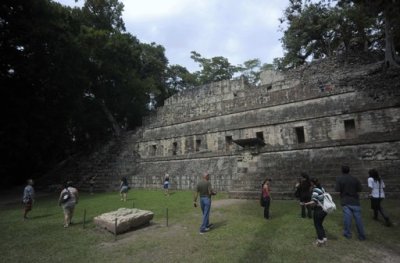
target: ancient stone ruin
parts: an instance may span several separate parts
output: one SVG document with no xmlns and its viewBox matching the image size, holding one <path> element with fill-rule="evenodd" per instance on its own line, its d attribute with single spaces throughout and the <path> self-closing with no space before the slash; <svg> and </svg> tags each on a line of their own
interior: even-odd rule
<svg viewBox="0 0 400 263">
<path fill-rule="evenodd" d="M 366 186 L 369 169 L 376 168 L 385 180 L 387 197 L 400 197 L 400 70 L 385 69 L 380 61 L 354 61 L 320 60 L 298 69 L 283 73 L 268 71 L 262 73 L 260 86 L 250 86 L 244 78 L 228 81 L 222 81 L 184 91 L 172 96 L 151 116 L 145 119 L 141 128 L 109 143 L 101 150 L 88 157 L 82 158 L 75 162 L 73 174 L 82 175 L 83 180 L 93 174 L 98 175 L 100 189 L 105 190 L 117 190 L 120 177 L 125 176 L 129 178 L 133 188 L 161 188 L 164 174 L 169 173 L 172 187 L 176 189 L 193 189 L 204 171 L 209 171 L 212 183 L 216 190 L 228 192 L 231 197 L 244 198 L 257 196 L 264 177 L 270 177 L 275 198 L 293 198 L 293 187 L 301 171 L 307 172 L 312 177 L 318 177 L 326 189 L 332 191 L 342 164 L 348 164 L 353 175 L 359 177 L 364 186 L 364 192 L 368 191 Z"/>
<path fill-rule="evenodd" d="M 94 218 L 94 223 L 99 227 L 107 230 L 115 234 L 119 234 L 124 233 L 130 230 L 143 226 L 148 225 L 154 216 L 154 212 L 144 210 L 136 209 L 123 208 L 119 208 L 118 210 L 102 214 Z"/>
</svg>

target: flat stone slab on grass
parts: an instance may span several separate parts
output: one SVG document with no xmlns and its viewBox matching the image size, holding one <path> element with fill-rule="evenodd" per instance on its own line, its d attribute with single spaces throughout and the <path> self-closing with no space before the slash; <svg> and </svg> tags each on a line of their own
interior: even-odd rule
<svg viewBox="0 0 400 263">
<path fill-rule="evenodd" d="M 128 231 L 135 228 L 148 224 L 154 217 L 154 213 L 150 211 L 143 210 L 132 208 L 134 209 L 124 208 L 119 208 L 118 210 L 102 214 L 94 218 L 94 223 L 98 226 L 107 230 L 115 234 L 120 234 Z"/>
</svg>

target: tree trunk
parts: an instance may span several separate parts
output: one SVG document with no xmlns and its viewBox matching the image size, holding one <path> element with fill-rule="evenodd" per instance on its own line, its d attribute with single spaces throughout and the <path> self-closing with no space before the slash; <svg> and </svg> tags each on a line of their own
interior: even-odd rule
<svg viewBox="0 0 400 263">
<path fill-rule="evenodd" d="M 121 129 L 114 117 L 107 107 L 104 101 L 105 100 L 100 100 L 99 102 L 102 109 L 105 114 L 107 119 L 109 120 L 112 125 L 113 130 L 114 134 L 114 136 L 119 137 L 121 133 Z"/>
<path fill-rule="evenodd" d="M 388 13 L 388 10 L 389 6 L 387 6 L 384 11 L 384 16 L 385 22 L 384 20 L 385 26 L 385 63 L 386 67 L 400 67 L 400 57 L 396 54 L 395 49 L 394 42 L 393 44 L 392 28 L 390 20 Z"/>
</svg>

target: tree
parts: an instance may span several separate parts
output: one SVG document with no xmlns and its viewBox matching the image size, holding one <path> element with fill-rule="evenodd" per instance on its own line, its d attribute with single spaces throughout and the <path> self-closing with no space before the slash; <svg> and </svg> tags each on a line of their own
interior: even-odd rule
<svg viewBox="0 0 400 263">
<path fill-rule="evenodd" d="M 400 40 L 400 20 L 397 15 L 400 10 L 400 0 L 381 0 L 377 1 L 347 0 L 339 0 L 337 5 L 331 6 L 329 0 L 315 2 L 308 0 L 291 0 L 289 6 L 285 11 L 284 16 L 281 20 L 282 23 L 287 22 L 288 27 L 284 32 L 283 38 L 281 39 L 285 50 L 285 54 L 283 58 L 274 61 L 281 68 L 288 68 L 295 67 L 302 64 L 311 59 L 329 57 L 338 53 L 343 53 L 348 54 L 355 51 L 374 52 L 378 51 L 385 52 L 385 60 L 388 65 L 398 65 L 400 61 L 399 56 L 400 46 L 396 40 Z"/>
<path fill-rule="evenodd" d="M 163 46 L 143 44 L 130 34 L 125 32 L 121 14 L 123 5 L 114 0 L 87 0 L 83 8 L 69 8 L 49 0 L 24 1 L 20 0 L 6 0 L 0 6 L 0 100 L 3 124 L 0 128 L 0 150 L 2 154 L 0 168 L 2 186 L 20 182 L 29 177 L 38 177 L 72 154 L 90 149 L 114 135 L 118 135 L 124 129 L 131 129 L 140 124 L 143 117 L 148 111 L 149 94 L 154 91 L 167 93 L 165 84 L 167 60 Z"/>
<path fill-rule="evenodd" d="M 289 7 L 285 10 L 284 17 L 281 19 L 281 23 L 288 22 L 288 28 L 284 31 L 284 35 L 281 41 L 286 52 L 284 57 L 280 62 L 282 67 L 295 67 L 299 65 L 304 64 L 307 59 L 312 58 L 316 59 L 330 56 L 334 53 L 335 46 L 333 46 L 335 34 L 335 26 L 339 24 L 339 22 L 332 14 L 332 10 L 329 5 L 321 3 L 311 3 L 311 1 L 291 0 Z"/>
<path fill-rule="evenodd" d="M 381 35 L 384 35 L 384 44 L 383 48 L 385 53 L 385 64 L 388 66 L 392 66 L 399 67 L 400 65 L 400 19 L 398 15 L 400 12 L 400 0 L 362 0 L 339 0 L 339 5 L 346 5 L 353 4 L 357 7 L 366 11 L 366 13 L 369 17 L 377 22 L 382 21 L 383 27 L 378 28 L 379 31 L 381 31 Z"/>
<path fill-rule="evenodd" d="M 274 69 L 274 66 L 271 64 L 263 64 L 262 66 L 260 59 L 251 59 L 244 62 L 243 65 L 239 65 L 237 71 L 240 75 L 246 78 L 249 84 L 254 85 L 259 85 L 260 83 L 260 76 L 261 72 L 265 70 Z"/>
<path fill-rule="evenodd" d="M 158 106 L 162 106 L 164 101 L 168 96 L 168 92 L 166 84 L 167 79 L 167 75 L 168 60 L 165 55 L 165 49 L 164 47 L 153 42 L 154 43 L 148 44 L 141 44 L 141 52 L 140 57 L 141 65 L 140 74 L 141 78 L 146 82 L 147 90 L 147 95 L 154 97 L 154 103 Z"/>
<path fill-rule="evenodd" d="M 238 72 L 239 68 L 235 66 L 231 65 L 227 58 L 220 56 L 209 59 L 203 57 L 198 53 L 192 50 L 191 54 L 191 58 L 196 62 L 200 64 L 201 70 L 194 73 L 192 73 L 196 76 L 198 85 L 202 85 L 218 81 L 231 79 L 236 72 Z"/>
<path fill-rule="evenodd" d="M 65 157 L 73 146 L 67 126 L 82 91 L 80 86 L 87 81 L 82 68 L 84 64 L 84 56 L 76 41 L 76 34 L 79 30 L 71 20 L 73 20 L 71 10 L 64 8 L 58 4 L 53 4 L 46 0 L 28 1 L 5 1 L 0 7 L 0 24 L 1 28 L 0 49 L 1 62 L 0 70 L 2 118 L 2 125 L 0 131 L 0 150 L 2 154 L 0 168 L 3 175 L 1 179 L 5 185 L 21 182 L 24 177 L 35 177 Z"/>
<path fill-rule="evenodd" d="M 179 65 L 172 65 L 168 67 L 167 72 L 167 78 L 166 82 L 168 90 L 168 95 L 170 96 L 176 93 L 184 90 L 193 88 L 196 84 L 196 77 L 191 73 L 184 67 Z"/>
</svg>

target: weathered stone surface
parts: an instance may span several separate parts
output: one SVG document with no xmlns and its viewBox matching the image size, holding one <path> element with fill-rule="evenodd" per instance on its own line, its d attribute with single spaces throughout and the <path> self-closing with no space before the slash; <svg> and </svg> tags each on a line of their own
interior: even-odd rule
<svg viewBox="0 0 400 263">
<path fill-rule="evenodd" d="M 81 177 L 82 187 L 88 185 L 84 179 L 97 174 L 98 186 L 105 190 L 117 190 L 120 178 L 124 176 L 130 179 L 133 188 L 162 188 L 163 176 L 167 171 L 169 176 L 172 189 L 194 189 L 204 171 L 211 173 L 211 182 L 216 190 L 236 193 L 236 197 L 256 196 L 262 181 L 267 176 L 272 178 L 271 188 L 275 198 L 290 198 L 299 172 L 308 172 L 310 176 L 319 178 L 325 188 L 332 193 L 336 177 L 340 174 L 340 166 L 345 163 L 351 167 L 351 174 L 361 179 L 364 191 L 368 192 L 367 179 L 369 169 L 376 168 L 384 180 L 388 198 L 400 197 L 400 178 L 398 173 L 400 166 L 400 69 L 387 69 L 375 59 L 363 58 L 359 62 L 346 56 L 345 60 L 323 59 L 290 71 L 278 73 L 263 72 L 261 85 L 256 87 L 248 84 L 245 79 L 226 80 L 183 91 L 173 95 L 149 117 L 143 121 L 143 125 L 139 130 L 127 132 L 121 137 L 112 141 L 92 155 L 70 163 L 71 170 L 53 172 L 59 176 L 69 176 L 73 174 Z M 266 144 L 255 148 L 239 146 L 236 141 L 259 138 Z"/>
<path fill-rule="evenodd" d="M 94 218 L 94 223 L 98 226 L 107 230 L 115 234 L 118 234 L 126 232 L 130 230 L 147 224 L 153 219 L 154 213 L 150 211 L 135 209 L 123 208 L 119 208 L 118 210 L 106 213 L 98 216 Z"/>
</svg>

